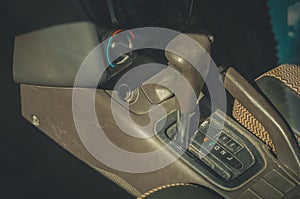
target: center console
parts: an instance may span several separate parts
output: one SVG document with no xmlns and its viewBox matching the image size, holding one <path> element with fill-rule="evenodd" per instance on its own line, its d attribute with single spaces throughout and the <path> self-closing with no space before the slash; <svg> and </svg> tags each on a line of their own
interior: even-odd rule
<svg viewBox="0 0 300 199">
<path fill-rule="evenodd" d="M 244 183 L 252 178 L 260 172 L 264 166 L 264 161 L 262 157 L 254 144 L 249 141 L 243 134 L 247 133 L 247 130 L 243 129 L 240 125 L 230 118 L 224 113 L 218 110 L 212 114 L 213 115 L 202 121 L 197 131 L 193 133 L 192 141 L 187 149 L 182 156 L 182 160 L 197 172 L 202 175 L 206 176 L 208 180 L 221 187 L 226 189 L 239 187 Z M 173 140 L 176 133 L 176 126 L 175 122 L 158 134 L 159 139 L 167 144 L 171 140 Z M 178 152 L 178 150 L 186 150 L 181 147 L 177 147 L 173 149 Z M 222 126 L 222 120 L 226 120 Z M 170 116 L 171 118 L 176 116 Z"/>
</svg>

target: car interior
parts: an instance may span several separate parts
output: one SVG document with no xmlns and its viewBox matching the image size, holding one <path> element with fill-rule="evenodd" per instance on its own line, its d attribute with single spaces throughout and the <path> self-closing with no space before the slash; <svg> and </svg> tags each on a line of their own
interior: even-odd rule
<svg viewBox="0 0 300 199">
<path fill-rule="evenodd" d="M 3 111 L 0 144 L 2 158 L 1 165 L 1 198 L 126 198 L 149 199 L 232 198 L 251 199 L 300 198 L 300 0 L 254 0 L 248 1 L 184 0 L 12 0 L 1 2 L 0 51 Z"/>
</svg>

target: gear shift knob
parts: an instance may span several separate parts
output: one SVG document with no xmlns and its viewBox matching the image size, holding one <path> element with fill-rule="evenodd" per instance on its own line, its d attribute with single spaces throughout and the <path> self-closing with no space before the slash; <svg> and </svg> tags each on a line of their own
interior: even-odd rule
<svg viewBox="0 0 300 199">
<path fill-rule="evenodd" d="M 202 66 L 194 66 L 186 60 L 193 61 L 196 63 L 201 61 L 201 55 L 198 49 L 199 49 L 198 44 L 194 44 L 196 45 L 191 47 L 190 42 L 198 42 L 206 52 L 210 53 L 210 41 L 207 35 L 199 34 L 180 34 L 168 43 L 166 48 L 165 55 L 168 61 L 170 66 L 174 68 L 184 76 L 194 90 L 194 94 L 198 97 L 201 91 L 204 84 L 204 81 L 200 74 L 196 68 Z M 185 94 L 185 98 L 181 106 L 181 112 L 188 113 L 192 112 L 195 108 L 195 104 L 191 101 L 193 96 Z M 178 55 L 174 53 L 170 51 L 171 49 L 175 49 L 175 51 L 181 53 Z M 177 104 L 177 108 L 179 111 L 179 104 Z M 196 41 L 192 41 L 191 38 L 194 40 Z M 208 70 L 208 66 L 206 66 Z"/>
<path fill-rule="evenodd" d="M 197 67 L 202 67 L 201 65 L 193 66 L 191 62 L 197 63 L 201 63 L 201 52 L 199 52 L 199 45 L 200 44 L 205 51 L 205 55 L 210 52 L 210 41 L 207 35 L 199 34 L 185 34 L 187 35 L 180 34 L 168 43 L 165 53 L 166 58 L 169 62 L 169 66 L 174 68 L 183 75 L 186 80 L 188 81 L 194 92 L 192 93 L 182 90 L 179 92 L 187 92 L 180 95 L 184 97 L 179 105 L 179 100 L 176 100 L 177 116 L 177 134 L 175 139 L 182 147 L 187 148 L 189 144 L 190 136 L 190 120 L 195 109 L 196 103 L 195 99 L 200 95 L 204 82 L 203 78 L 196 68 Z M 193 45 L 189 45 L 191 38 L 198 42 L 199 44 Z M 209 65 L 206 63 L 204 63 L 208 73 Z M 175 51 L 179 53 L 173 53 L 175 49 Z M 187 39 L 187 36 L 192 37 Z M 193 44 L 196 43 L 192 40 Z M 189 42 L 185 41 L 189 40 Z M 208 60 L 206 59 L 204 62 Z"/>
</svg>

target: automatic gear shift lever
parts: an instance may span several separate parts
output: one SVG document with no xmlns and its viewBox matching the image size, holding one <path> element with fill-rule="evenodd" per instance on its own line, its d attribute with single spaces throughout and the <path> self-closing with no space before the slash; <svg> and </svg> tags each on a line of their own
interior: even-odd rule
<svg viewBox="0 0 300 199">
<path fill-rule="evenodd" d="M 188 147 L 190 139 L 190 122 L 196 106 L 195 98 L 195 94 L 197 99 L 205 82 L 195 67 L 201 67 L 199 66 L 193 66 L 186 60 L 192 61 L 199 60 L 200 54 L 198 49 L 197 51 L 197 45 L 193 46 L 187 44 L 186 42 L 187 40 L 186 35 L 190 37 L 200 44 L 209 54 L 210 50 L 210 41 L 208 36 L 200 34 L 188 34 L 184 35 L 179 35 L 169 42 L 166 49 L 165 55 L 169 62 L 169 66 L 173 67 L 182 74 L 189 83 L 194 90 L 194 94 L 188 93 L 184 93 L 183 96 L 184 96 L 183 103 L 179 104 L 178 99 L 176 100 L 177 116 L 177 133 L 175 139 L 179 145 L 186 149 Z M 176 52 L 180 52 L 180 56 L 172 52 L 171 53 L 171 49 L 176 49 Z M 183 55 L 186 59 L 182 58 Z"/>
</svg>

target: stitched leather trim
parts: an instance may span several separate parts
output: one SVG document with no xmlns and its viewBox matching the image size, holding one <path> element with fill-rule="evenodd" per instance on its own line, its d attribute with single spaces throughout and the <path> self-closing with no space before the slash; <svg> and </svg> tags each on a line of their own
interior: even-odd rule
<svg viewBox="0 0 300 199">
<path fill-rule="evenodd" d="M 275 148 L 269 135 L 269 134 L 261 123 L 249 112 L 248 111 L 239 101 L 235 100 L 232 112 L 233 117 L 241 124 L 251 132 L 257 137 L 265 143 L 271 148 L 273 152 L 275 152 Z"/>
<path fill-rule="evenodd" d="M 241 124 L 251 132 L 257 137 L 265 143 L 271 148 L 273 152 L 275 152 L 275 148 L 270 137 L 269 138 L 269 134 L 260 122 L 241 104 L 236 100 L 235 99 L 232 113 L 233 117 Z M 256 79 L 256 80 L 266 76 L 274 77 L 285 84 L 294 91 L 298 94 L 300 95 L 300 66 L 298 65 L 287 64 L 283 64 L 265 73 Z M 300 138 L 298 138 L 298 142 L 300 145 Z"/>
<path fill-rule="evenodd" d="M 163 189 L 171 187 L 182 186 L 195 186 L 195 185 L 187 183 L 176 183 L 172 184 L 169 184 L 160 186 L 152 189 L 143 194 L 136 199 L 143 199 L 156 192 Z"/>
<path fill-rule="evenodd" d="M 257 78 L 258 79 L 263 78 L 261 77 L 268 76 L 273 77 L 277 79 L 285 84 L 293 90 L 299 95 L 300 95 L 300 65 L 284 64 L 281 65 L 271 70 Z"/>
</svg>

